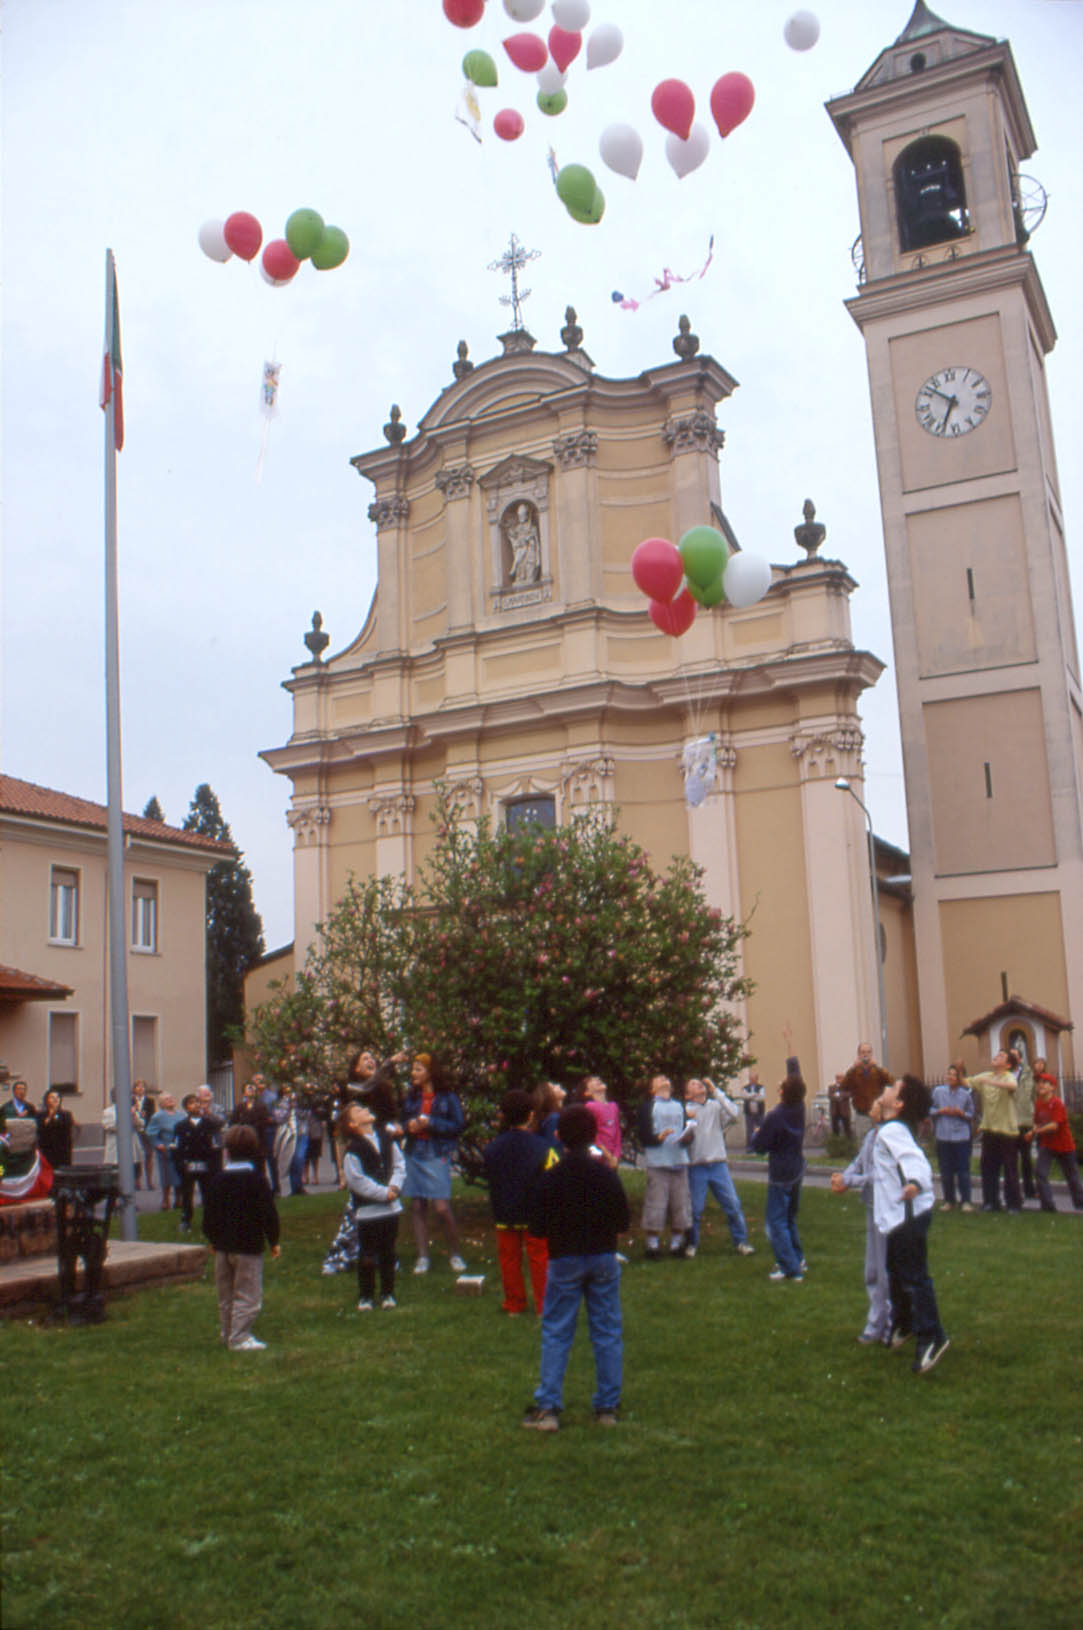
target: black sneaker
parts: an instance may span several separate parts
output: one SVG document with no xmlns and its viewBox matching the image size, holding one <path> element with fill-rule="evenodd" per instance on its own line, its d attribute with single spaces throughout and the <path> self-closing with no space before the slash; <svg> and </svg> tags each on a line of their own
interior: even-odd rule
<svg viewBox="0 0 1083 1630">
<path fill-rule="evenodd" d="M 896 1326 L 891 1329 L 884 1339 L 884 1345 L 892 1349 L 896 1349 L 902 1346 L 912 1335 L 913 1331 L 905 1331 Z"/>
<path fill-rule="evenodd" d="M 912 1367 L 914 1373 L 923 1374 L 928 1372 L 934 1367 L 950 1346 L 950 1338 L 944 1337 L 940 1342 L 932 1341 L 919 1346 Z"/>
<path fill-rule="evenodd" d="M 531 1406 L 524 1414 L 521 1421 L 523 1427 L 544 1432 L 555 1432 L 559 1430 L 559 1417 L 554 1410 L 537 1406 Z"/>
<path fill-rule="evenodd" d="M 644 1251 L 644 1260 L 651 1261 L 657 1261 L 661 1259 L 661 1250 L 657 1247 L 646 1247 Z"/>
</svg>

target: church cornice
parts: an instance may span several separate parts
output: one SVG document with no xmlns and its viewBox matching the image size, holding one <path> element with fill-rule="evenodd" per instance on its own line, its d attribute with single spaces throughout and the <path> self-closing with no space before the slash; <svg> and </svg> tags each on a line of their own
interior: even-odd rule
<svg viewBox="0 0 1083 1630">
<path fill-rule="evenodd" d="M 928 314 L 930 306 L 1021 285 L 1044 352 L 1049 353 L 1057 339 L 1056 331 L 1037 267 L 1029 252 L 1010 246 L 927 266 L 868 283 L 859 294 L 844 302 L 859 329 L 867 324 L 914 311 Z"/>
<path fill-rule="evenodd" d="M 927 66 L 918 76 L 912 73 L 871 83 L 879 64 L 899 47 L 899 42 L 885 51 L 853 91 L 828 101 L 824 106 L 849 154 L 854 157 L 853 138 L 856 126 L 879 122 L 905 108 L 917 115 L 923 102 L 933 100 L 945 106 L 943 117 L 948 115 L 950 100 L 968 81 L 971 86 L 976 80 L 1001 81 L 1012 134 L 1020 160 L 1029 158 L 1038 146 L 1009 43 L 996 41 L 973 51 Z"/>
</svg>

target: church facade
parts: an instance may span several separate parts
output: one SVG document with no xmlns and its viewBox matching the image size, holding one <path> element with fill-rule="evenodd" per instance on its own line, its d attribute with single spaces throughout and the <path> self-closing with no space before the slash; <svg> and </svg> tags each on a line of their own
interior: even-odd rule
<svg viewBox="0 0 1083 1630">
<path fill-rule="evenodd" d="M 441 784 L 465 820 L 615 821 L 647 849 L 659 870 L 676 854 L 701 864 L 710 902 L 751 925 L 744 966 L 756 987 L 743 1016 L 765 1069 L 782 1069 L 782 1025 L 790 1021 L 811 1081 L 830 1079 L 864 1035 L 880 1036 L 867 840 L 859 806 L 834 786 L 844 776 L 861 792 L 862 738 L 857 701 L 883 665 L 853 644 L 848 601 L 856 585 L 841 562 L 819 555 L 823 527 L 809 520 L 796 540 L 745 540 L 777 564 L 765 599 L 751 608 L 704 610 L 680 640 L 658 632 L 630 575 L 637 543 L 721 518 L 719 456 L 725 438 L 717 417 L 737 383 L 681 326 L 675 359 L 627 380 L 597 373 L 571 311 L 559 351 L 542 351 L 521 327 L 502 336 L 502 353 L 474 367 L 461 355 L 451 381 L 408 439 L 394 413 L 382 448 L 351 460 L 375 490 L 369 513 L 377 532 L 379 583 L 365 624 L 344 650 L 293 670 L 294 734 L 263 757 L 292 781 L 297 965 L 351 872 L 416 875 L 433 840 L 432 814 Z M 706 791 L 695 806 L 685 796 L 686 748 Z"/>
</svg>

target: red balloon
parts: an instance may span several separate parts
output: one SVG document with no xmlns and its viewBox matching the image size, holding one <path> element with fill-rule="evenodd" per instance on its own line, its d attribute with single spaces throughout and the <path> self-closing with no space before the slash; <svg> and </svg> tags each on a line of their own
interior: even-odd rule
<svg viewBox="0 0 1083 1630">
<path fill-rule="evenodd" d="M 696 615 L 696 603 L 686 587 L 670 604 L 664 604 L 653 600 L 648 608 L 651 618 L 660 631 L 674 637 L 680 637 L 691 627 Z"/>
<path fill-rule="evenodd" d="M 513 65 L 525 72 L 536 72 L 542 68 L 548 59 L 548 52 L 545 42 L 540 36 L 528 32 L 524 32 L 511 36 L 503 41 L 503 45 Z"/>
<path fill-rule="evenodd" d="M 711 110 L 720 134 L 724 138 L 747 118 L 752 109 L 755 99 L 755 89 L 750 79 L 742 73 L 734 72 L 722 76 L 713 87 L 710 98 Z"/>
<path fill-rule="evenodd" d="M 259 251 L 262 241 L 262 229 L 258 220 L 248 212 L 240 211 L 230 215 L 224 223 L 223 235 L 228 246 L 236 255 L 249 262 L 253 260 Z"/>
<path fill-rule="evenodd" d="M 300 268 L 300 261 L 294 256 L 285 238 L 269 242 L 263 252 L 262 265 L 268 277 L 277 283 L 289 282 Z"/>
<path fill-rule="evenodd" d="M 503 109 L 495 115 L 493 123 L 494 132 L 501 139 L 509 142 L 518 139 L 522 134 L 525 127 L 523 118 L 515 109 Z"/>
<path fill-rule="evenodd" d="M 559 25 L 554 25 L 548 36 L 549 53 L 560 72 L 564 72 L 579 53 L 582 43 L 582 33 L 562 29 Z"/>
<path fill-rule="evenodd" d="M 695 112 L 695 102 L 693 94 L 685 83 L 675 78 L 659 82 L 652 94 L 651 107 L 655 117 L 662 126 L 683 140 L 687 140 L 691 130 Z"/>
<path fill-rule="evenodd" d="M 684 571 L 683 561 L 677 548 L 672 542 L 664 538 L 652 537 L 641 542 L 633 553 L 631 567 L 634 580 L 642 592 L 651 600 L 669 604 L 679 590 Z"/>
<path fill-rule="evenodd" d="M 470 28 L 476 25 L 481 19 L 484 13 L 485 0 L 443 0 L 443 10 L 449 21 L 457 27 Z"/>
</svg>

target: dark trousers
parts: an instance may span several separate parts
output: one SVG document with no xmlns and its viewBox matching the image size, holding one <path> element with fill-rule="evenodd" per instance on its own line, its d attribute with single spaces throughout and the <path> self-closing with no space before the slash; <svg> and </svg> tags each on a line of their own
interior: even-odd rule
<svg viewBox="0 0 1083 1630">
<path fill-rule="evenodd" d="M 373 1301 L 378 1267 L 381 1297 L 393 1296 L 395 1280 L 395 1244 L 400 1216 L 396 1215 L 358 1222 L 357 1229 L 359 1249 L 358 1266 L 359 1295 L 361 1300 Z"/>
<path fill-rule="evenodd" d="M 845 1134 L 848 1138 L 852 1137 L 852 1129 L 850 1112 L 848 1108 L 844 1109 L 831 1102 L 830 1109 L 830 1127 L 832 1135 Z"/>
<path fill-rule="evenodd" d="M 181 1221 L 190 1227 L 192 1220 L 194 1191 L 195 1183 L 199 1184 L 201 1205 L 206 1203 L 207 1186 L 213 1173 L 207 1172 L 193 1172 L 182 1166 L 181 1177 Z"/>
<path fill-rule="evenodd" d="M 1031 1126 L 1020 1127 L 1020 1135 L 1018 1141 L 1018 1159 L 1022 1190 L 1024 1197 L 1034 1199 L 1037 1195 L 1032 1156 L 1032 1145 L 1023 1136 L 1024 1131 L 1030 1132 Z"/>
<path fill-rule="evenodd" d="M 972 1144 L 969 1138 L 961 1140 L 936 1139 L 936 1149 L 944 1200 L 950 1204 L 956 1204 L 956 1190 L 958 1186 L 958 1197 L 961 1202 L 969 1204 L 971 1199 L 970 1158 Z"/>
<path fill-rule="evenodd" d="M 1004 1203 L 1009 1210 L 1018 1210 L 1022 1208 L 1017 1161 L 1019 1140 L 1015 1134 L 1000 1134 L 983 1131 L 980 1162 L 983 1206 L 1000 1210 L 999 1179 L 1002 1168 L 1004 1177 Z"/>
<path fill-rule="evenodd" d="M 1049 1180 L 1049 1173 L 1053 1159 L 1057 1161 L 1069 1190 L 1075 1210 L 1083 1210 L 1083 1182 L 1080 1177 L 1076 1153 L 1072 1152 L 1056 1152 L 1039 1146 L 1037 1162 L 1037 1184 L 1042 1210 L 1055 1211 L 1056 1207 L 1052 1189 Z"/>
<path fill-rule="evenodd" d="M 932 1212 L 907 1219 L 887 1235 L 886 1244 L 887 1263 L 893 1319 L 896 1327 L 907 1333 L 914 1331 L 920 1346 L 932 1341 L 939 1343 L 944 1340 L 933 1283 L 928 1271 L 927 1244 Z"/>
</svg>

